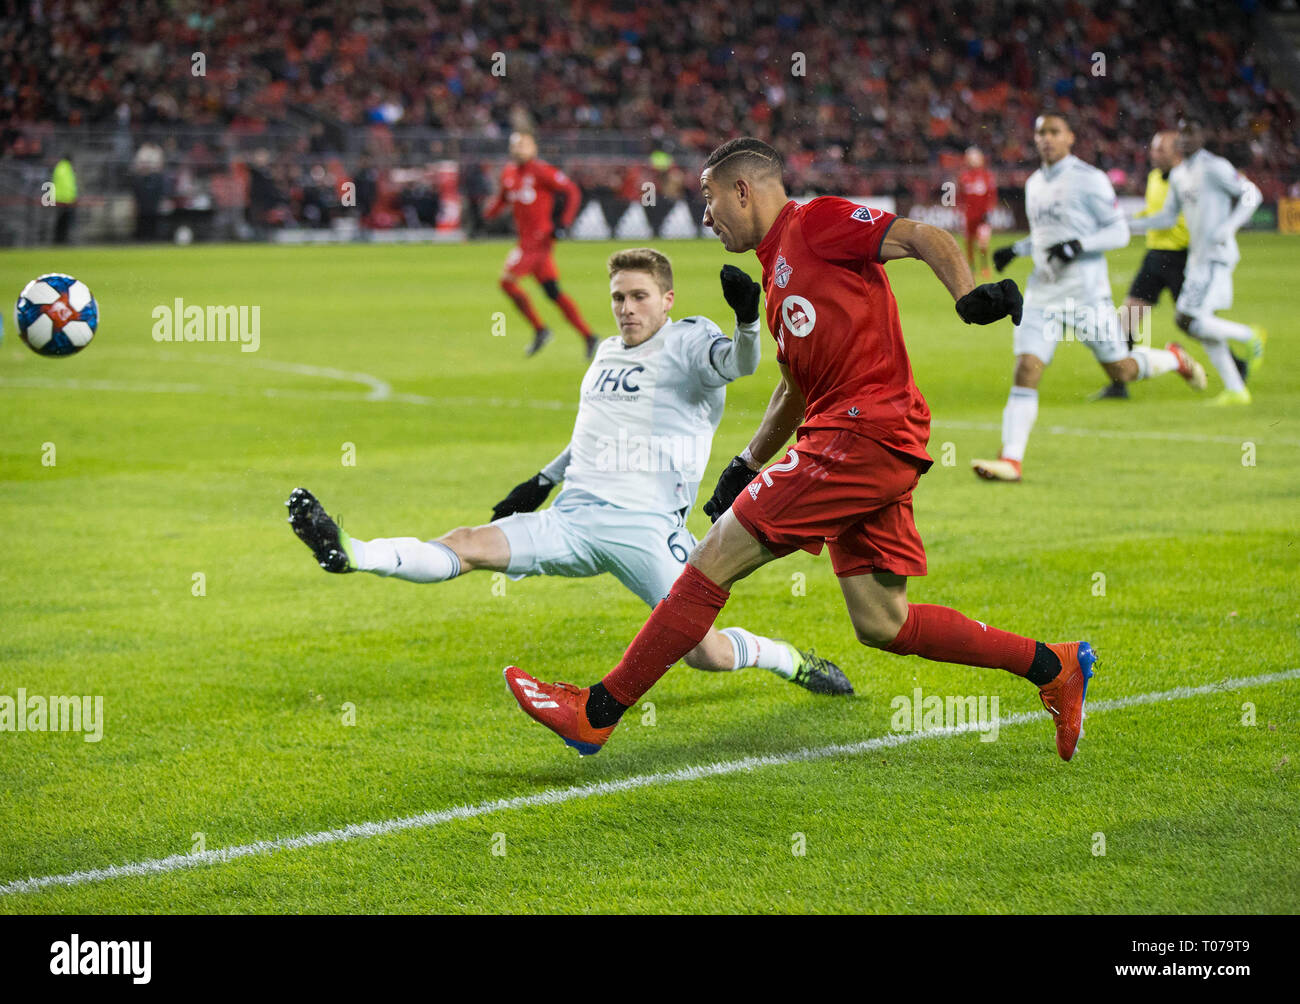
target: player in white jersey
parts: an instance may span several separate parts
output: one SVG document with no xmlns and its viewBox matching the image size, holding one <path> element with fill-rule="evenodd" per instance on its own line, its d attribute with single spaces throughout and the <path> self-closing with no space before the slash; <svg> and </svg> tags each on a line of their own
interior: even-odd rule
<svg viewBox="0 0 1300 1004">
<path fill-rule="evenodd" d="M 1034 267 L 1026 284 L 1022 322 L 1014 328 L 1015 373 L 1003 417 L 1001 452 L 996 460 L 973 459 L 972 468 L 982 479 L 1020 482 L 1024 455 L 1038 409 L 1038 385 L 1066 329 L 1087 345 L 1112 380 L 1130 382 L 1176 371 L 1195 389 L 1205 388 L 1205 370 L 1174 342 L 1162 350 L 1140 346 L 1130 349 L 1114 306 L 1104 252 L 1127 245 L 1130 231 L 1106 174 L 1070 154 L 1075 137 L 1063 115 L 1048 112 L 1036 118 L 1034 136 L 1041 164 L 1026 183 L 1026 211 L 1030 226 L 1030 236 L 994 252 L 994 264 L 1000 272 L 1017 256 L 1031 255 Z"/>
<path fill-rule="evenodd" d="M 1130 221 L 1131 229 L 1138 233 L 1168 227 L 1182 212 L 1188 229 L 1189 251 L 1183 287 L 1175 303 L 1176 324 L 1201 341 L 1225 388 L 1211 403 L 1219 406 L 1251 403 L 1251 397 L 1237 362 L 1227 343 L 1235 341 L 1246 343 L 1245 375 L 1253 375 L 1262 359 L 1266 337 L 1264 330 L 1215 316 L 1216 312 L 1231 308 L 1233 300 L 1232 274 L 1241 256 L 1235 235 L 1262 201 L 1261 191 L 1226 160 L 1203 149 L 1204 131 L 1198 122 L 1186 120 L 1179 123 L 1179 144 L 1184 159 L 1170 172 L 1169 191 L 1163 207 L 1157 213 Z"/>
<path fill-rule="evenodd" d="M 712 439 L 722 415 L 727 383 L 755 371 L 760 360 L 759 285 L 732 265 L 721 276 L 724 295 L 738 316 L 734 336 L 729 338 L 708 318 L 697 316 L 675 321 L 668 315 L 674 298 L 670 260 L 651 248 L 615 252 L 608 261 L 612 306 L 621 334 L 601 341 L 583 381 L 578 413 L 569 446 L 537 475 L 517 486 L 493 510 L 493 522 L 475 527 L 460 527 L 432 541 L 409 537 L 357 540 L 342 531 L 310 493 L 299 487 L 289 497 L 290 524 L 327 572 L 365 571 L 415 582 L 441 582 L 472 570 L 502 571 L 516 578 L 534 575 L 585 577 L 609 572 L 652 607 L 667 595 L 696 543 L 685 522 L 708 462 Z M 836 665 L 784 642 L 731 628 L 711 631 L 684 659 L 692 667 L 723 672 L 756 665 L 817 693 L 852 695 L 851 684 Z M 561 480 L 565 485 L 551 508 L 536 511 Z"/>
</svg>

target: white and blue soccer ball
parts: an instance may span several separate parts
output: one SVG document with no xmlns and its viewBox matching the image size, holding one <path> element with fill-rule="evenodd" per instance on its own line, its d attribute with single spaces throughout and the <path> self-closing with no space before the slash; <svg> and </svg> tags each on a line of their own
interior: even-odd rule
<svg viewBox="0 0 1300 1004">
<path fill-rule="evenodd" d="M 49 356 L 66 356 L 78 352 L 89 344 L 96 331 L 99 318 L 98 306 L 86 284 L 66 274 L 50 273 L 39 277 L 28 284 L 18 298 L 15 309 L 16 326 L 23 341 L 38 354 Z"/>
</svg>

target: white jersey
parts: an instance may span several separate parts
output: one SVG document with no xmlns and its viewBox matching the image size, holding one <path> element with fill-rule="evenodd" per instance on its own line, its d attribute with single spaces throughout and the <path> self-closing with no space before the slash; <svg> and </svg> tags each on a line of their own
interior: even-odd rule
<svg viewBox="0 0 1300 1004">
<path fill-rule="evenodd" d="M 1104 251 L 1124 246 L 1129 241 L 1129 230 L 1110 181 L 1103 172 L 1070 154 L 1053 164 L 1039 167 L 1026 182 L 1026 208 L 1031 234 L 1014 245 L 1017 255 L 1032 255 L 1034 266 L 1025 287 L 1025 305 L 1045 309 L 1063 309 L 1067 300 L 1089 304 L 1112 299 Z M 1084 250 L 1070 263 L 1049 260 L 1047 253 L 1050 246 L 1078 239 Z"/>
<path fill-rule="evenodd" d="M 1167 218 L 1176 219 L 1179 212 L 1184 215 L 1189 235 L 1188 268 L 1205 263 L 1223 263 L 1233 267 L 1241 259 L 1235 232 L 1261 202 L 1261 195 L 1258 188 L 1243 176 L 1225 159 L 1201 149 L 1174 167 L 1169 175 L 1169 191 L 1164 205 L 1158 213 L 1141 218 L 1134 230 L 1162 229 L 1161 221 Z"/>
<path fill-rule="evenodd" d="M 708 318 L 697 316 L 674 321 L 670 317 L 658 332 L 641 344 L 627 348 L 619 335 L 602 341 L 583 380 L 579 408 L 569 448 L 542 472 L 552 481 L 565 480 L 557 504 L 602 502 L 629 509 L 670 513 L 691 507 L 708 463 L 713 438 L 723 413 L 726 383 L 757 368 L 759 352 L 759 323 L 738 327 L 733 342 Z"/>
</svg>

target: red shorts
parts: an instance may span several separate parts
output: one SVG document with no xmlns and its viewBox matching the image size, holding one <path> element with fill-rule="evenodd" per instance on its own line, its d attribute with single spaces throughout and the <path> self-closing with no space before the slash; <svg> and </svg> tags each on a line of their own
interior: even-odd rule
<svg viewBox="0 0 1300 1004">
<path fill-rule="evenodd" d="M 508 253 L 504 266 L 504 271 L 512 280 L 531 275 L 541 282 L 558 280 L 559 273 L 551 253 L 551 246 L 547 244 L 528 247 L 521 245 L 516 246 Z"/>
<path fill-rule="evenodd" d="M 890 450 L 874 440 L 844 428 L 806 429 L 783 458 L 758 474 L 732 504 L 731 511 L 750 534 L 779 558 L 800 549 L 816 555 L 827 545 L 836 576 L 845 577 L 882 571 L 910 577 L 927 574 L 924 546 L 913 520 L 912 490 L 931 463 Z"/>
<path fill-rule="evenodd" d="M 978 238 L 980 242 L 987 243 L 991 236 L 991 225 L 987 222 L 987 217 L 982 215 L 977 217 L 967 217 L 965 232 L 967 241 L 972 241 Z"/>
</svg>

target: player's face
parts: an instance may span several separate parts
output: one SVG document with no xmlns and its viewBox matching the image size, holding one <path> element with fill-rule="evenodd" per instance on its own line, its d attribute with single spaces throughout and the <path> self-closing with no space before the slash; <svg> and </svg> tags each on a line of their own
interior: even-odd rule
<svg viewBox="0 0 1300 1004">
<path fill-rule="evenodd" d="M 977 169 L 983 166 L 984 162 L 984 158 L 982 152 L 973 148 L 966 151 L 965 159 L 967 166 L 973 169 Z"/>
<path fill-rule="evenodd" d="M 509 145 L 509 152 L 512 159 L 519 163 L 525 163 L 537 156 L 537 145 L 533 137 L 524 133 L 513 133 L 510 138 Z"/>
<path fill-rule="evenodd" d="M 706 168 L 701 177 L 701 193 L 705 201 L 705 210 L 702 220 L 704 226 L 712 228 L 728 252 L 742 253 L 756 247 L 758 242 L 752 238 L 752 221 L 741 203 L 735 184 L 727 184 L 713 180 L 711 169 Z"/>
<path fill-rule="evenodd" d="M 612 311 L 625 345 L 634 346 L 653 336 L 665 323 L 674 298 L 673 290 L 661 291 L 653 275 L 642 271 L 622 270 L 612 275 L 610 286 Z"/>
<path fill-rule="evenodd" d="M 1175 146 L 1170 137 L 1164 134 L 1157 134 L 1152 139 L 1149 152 L 1152 165 L 1160 171 L 1169 171 L 1175 163 Z"/>
<path fill-rule="evenodd" d="M 1041 116 L 1036 120 L 1034 136 L 1036 147 L 1041 159 L 1048 164 L 1053 164 L 1068 155 L 1074 142 L 1074 135 L 1063 120 L 1055 116 Z"/>
<path fill-rule="evenodd" d="M 1204 143 L 1204 135 L 1199 126 L 1193 123 L 1182 123 L 1179 128 L 1178 135 L 1178 147 L 1184 157 L 1188 157 L 1200 150 Z"/>
</svg>

